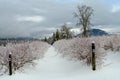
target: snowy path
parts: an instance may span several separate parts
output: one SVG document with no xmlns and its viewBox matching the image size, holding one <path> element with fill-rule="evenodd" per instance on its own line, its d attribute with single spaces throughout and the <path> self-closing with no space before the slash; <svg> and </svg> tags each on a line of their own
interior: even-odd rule
<svg viewBox="0 0 120 80">
<path fill-rule="evenodd" d="M 101 69 L 100 69 L 96 71 L 92 71 L 91 68 L 84 65 L 79 62 L 69 61 L 63 58 L 59 55 L 57 53 L 54 48 L 55 47 L 50 47 L 46 53 L 44 58 L 37 61 L 35 62 L 37 63 L 36 67 L 30 67 L 26 66 L 24 72 L 17 72 L 11 76 L 6 75 L 1 77 L 0 76 L 0 80 L 119 80 L 120 66 L 120 65 L 119 61 L 117 62 L 118 58 L 120 60 L 117 55 L 108 56 L 108 58 L 118 57 L 115 59 L 117 60 L 113 60 L 117 63 L 115 63 L 113 65 L 112 60 L 107 60 L 107 64 L 112 63 L 108 66 L 106 66 Z M 119 64 L 117 64 L 118 62 Z"/>
</svg>

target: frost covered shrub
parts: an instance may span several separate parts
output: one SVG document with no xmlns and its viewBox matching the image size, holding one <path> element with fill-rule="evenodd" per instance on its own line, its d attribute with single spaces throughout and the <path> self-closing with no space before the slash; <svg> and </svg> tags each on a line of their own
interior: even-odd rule
<svg viewBox="0 0 120 80">
<path fill-rule="evenodd" d="M 99 42 L 101 43 L 98 45 L 100 45 L 106 50 L 111 49 L 109 50 L 116 51 L 120 51 L 120 35 L 112 35 L 110 36 L 103 36 L 97 37 L 93 37 L 91 38 L 95 40 Z M 95 38 L 96 39 L 94 39 L 94 38 Z"/>
<path fill-rule="evenodd" d="M 60 40 L 54 43 L 54 45 L 53 45 L 60 54 L 61 52 L 63 56 L 68 56 L 72 59 L 79 60 L 83 61 L 89 65 L 91 64 L 91 55 L 92 57 L 91 53 L 92 54 L 91 50 L 92 52 L 91 47 L 91 42 L 94 41 L 95 41 L 96 51 L 95 49 L 96 54 L 96 58 L 97 64 L 102 64 L 103 62 L 106 51 L 106 50 L 111 49 L 113 51 L 120 51 L 120 35 L 114 35 L 110 36 L 101 36 L 97 37 L 83 38 L 78 38 L 66 40 Z"/>
<path fill-rule="evenodd" d="M 13 71 L 17 70 L 22 67 L 24 66 L 24 64 L 28 63 L 32 63 L 33 65 L 33 60 L 39 59 L 43 57 L 46 50 L 48 49 L 49 45 L 47 43 L 39 41 L 35 41 L 31 42 L 26 42 L 15 44 L 13 44 L 9 43 L 6 47 L 0 46 L 0 70 L 4 72 L 7 72 L 8 70 L 8 56 L 11 51 L 12 55 L 12 61 L 13 63 L 12 62 L 13 67 Z"/>
<path fill-rule="evenodd" d="M 70 49 L 74 42 L 75 41 L 71 39 L 69 40 L 61 39 L 63 40 L 60 40 L 54 43 L 53 45 L 55 48 L 57 52 L 62 53 L 63 53 L 63 56 L 68 55 L 68 52 L 72 52 L 72 49 Z"/>
<path fill-rule="evenodd" d="M 120 51 L 120 35 L 112 35 L 114 36 L 110 36 L 106 37 L 106 42 L 104 46 L 105 49 L 108 50 L 106 49 L 111 49 L 113 51 Z"/>
<path fill-rule="evenodd" d="M 68 56 L 72 59 L 76 60 L 80 60 L 84 62 L 89 65 L 91 64 L 92 50 L 91 46 L 91 42 L 94 40 L 96 44 L 95 43 L 96 47 L 96 60 L 98 65 L 99 63 L 99 65 L 103 62 L 102 60 L 104 59 L 105 53 L 104 48 L 103 50 L 102 44 L 101 46 L 99 41 L 100 37 L 99 40 L 97 37 L 93 37 L 91 38 L 78 38 L 67 40 L 61 40 L 54 43 L 54 46 L 58 52 L 62 53 L 63 56 Z"/>
<path fill-rule="evenodd" d="M 109 36 L 102 36 L 96 37 L 92 37 L 90 38 L 94 40 L 98 43 L 99 41 L 99 46 L 103 47 L 106 51 L 107 50 L 109 49 L 113 51 L 120 51 L 120 35 L 113 35 Z"/>
<path fill-rule="evenodd" d="M 115 51 L 120 51 L 120 36 L 119 36 L 115 35 L 117 36 L 112 36 L 112 41 L 111 42 L 113 43 L 113 47 Z"/>
</svg>

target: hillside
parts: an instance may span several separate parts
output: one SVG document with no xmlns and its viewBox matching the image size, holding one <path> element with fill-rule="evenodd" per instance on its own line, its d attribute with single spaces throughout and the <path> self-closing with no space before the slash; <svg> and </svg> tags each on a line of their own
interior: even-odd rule
<svg viewBox="0 0 120 80">
<path fill-rule="evenodd" d="M 92 36 L 98 36 L 109 35 L 108 33 L 100 29 L 92 29 L 91 31 L 87 31 L 91 33 L 89 34 Z"/>
<path fill-rule="evenodd" d="M 107 33 L 107 32 L 100 29 L 94 29 L 86 31 L 88 32 L 90 36 L 100 36 L 109 35 L 109 33 Z M 81 36 L 81 33 L 80 33 L 76 35 L 76 37 L 79 36 Z"/>
</svg>

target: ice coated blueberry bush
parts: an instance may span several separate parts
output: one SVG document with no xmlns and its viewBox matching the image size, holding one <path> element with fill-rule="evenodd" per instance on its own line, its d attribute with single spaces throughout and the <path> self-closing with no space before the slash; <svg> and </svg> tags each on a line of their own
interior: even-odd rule
<svg viewBox="0 0 120 80">
<path fill-rule="evenodd" d="M 33 60 L 35 60 L 39 59 L 43 57 L 46 50 L 47 50 L 49 46 L 50 45 L 44 42 L 38 41 L 34 41 L 32 42 L 26 42 L 14 44 L 10 43 L 6 45 L 8 46 L 5 47 L 3 46 L 0 46 L 0 70 L 1 74 L 4 73 L 6 73 L 8 70 L 8 56 L 11 51 L 12 55 L 13 69 L 13 71 L 17 70 L 22 67 L 25 65 L 23 64 L 29 63 L 33 64 Z"/>
<path fill-rule="evenodd" d="M 88 65 L 92 65 L 91 64 L 92 51 L 91 44 L 93 40 L 95 42 L 96 50 L 95 48 L 96 59 L 97 65 L 101 65 L 102 64 L 104 59 L 105 59 L 106 52 L 107 50 L 116 51 L 120 51 L 120 36 L 118 35 L 115 35 L 111 36 L 106 36 L 98 37 L 80 38 L 76 38 L 67 40 L 63 39 L 63 40 L 56 41 L 53 45 L 54 46 L 56 51 L 58 51 L 59 54 L 60 52 L 63 57 L 67 57 L 69 59 L 75 60 L 79 60 L 83 62 Z M 50 45 L 44 42 L 38 41 L 33 41 L 31 42 L 24 42 L 15 44 L 9 43 L 5 46 L 7 47 L 1 46 L 0 47 L 0 74 L 4 74 L 4 73 L 8 72 L 8 56 L 11 51 L 12 55 L 12 60 L 13 64 L 12 64 L 14 72 L 19 69 L 23 67 L 26 63 L 30 63 L 30 64 L 34 65 L 34 60 L 40 59 L 44 57 L 45 50 L 46 52 L 49 46 L 50 48 Z"/>
<path fill-rule="evenodd" d="M 107 37 L 106 38 L 106 42 L 104 46 L 104 47 L 106 50 L 111 49 L 113 51 L 120 51 L 120 36 L 116 35 L 115 36 Z M 105 38 L 105 37 L 104 36 L 104 38 Z"/>
<path fill-rule="evenodd" d="M 89 65 L 91 65 L 91 59 L 92 53 L 91 44 L 93 40 L 95 42 L 96 50 L 95 49 L 96 55 L 96 59 L 97 65 L 101 65 L 103 62 L 104 58 L 106 54 L 106 50 L 111 49 L 111 50 L 120 51 L 120 36 L 115 35 L 113 36 L 106 36 L 98 37 L 82 38 L 78 38 L 67 40 L 62 40 L 55 42 L 53 46 L 55 47 L 58 52 L 63 53 L 61 54 L 65 57 L 66 56 L 70 58 L 70 59 L 79 60 L 83 61 L 84 62 Z"/>
</svg>

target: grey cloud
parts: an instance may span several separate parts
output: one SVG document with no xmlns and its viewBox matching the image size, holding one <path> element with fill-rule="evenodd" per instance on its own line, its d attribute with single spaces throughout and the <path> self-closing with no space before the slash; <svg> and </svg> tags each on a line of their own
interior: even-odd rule
<svg viewBox="0 0 120 80">
<path fill-rule="evenodd" d="M 113 7 L 112 4 L 110 4 L 103 0 L 63 0 L 65 1 L 59 0 L 0 0 L 0 37 L 8 37 L 25 36 L 38 36 L 37 34 L 39 33 L 43 35 L 43 34 L 48 35 L 52 33 L 55 29 L 60 27 L 60 25 L 66 23 L 64 22 L 69 22 L 73 23 L 68 25 L 74 27 L 75 27 L 76 20 L 77 19 L 73 18 L 73 12 L 77 11 L 76 10 L 76 6 L 84 4 L 92 6 L 94 10 L 94 16 L 92 17 L 92 21 L 93 25 L 97 26 L 100 25 L 104 25 L 102 26 L 109 25 L 107 26 L 111 25 L 115 27 L 115 28 L 119 28 L 120 22 L 120 17 L 119 19 L 120 13 L 120 11 L 115 12 L 111 12 Z M 35 22 L 30 18 L 34 16 L 40 16 L 45 18 L 45 20 L 40 22 Z M 19 20 L 17 20 L 17 17 L 15 17 L 19 15 L 22 18 Z M 52 28 L 51 30 L 49 29 Z M 35 17 L 34 18 L 35 20 Z M 28 19 L 25 19 L 26 18 Z"/>
</svg>

